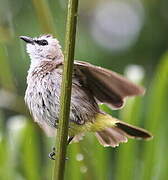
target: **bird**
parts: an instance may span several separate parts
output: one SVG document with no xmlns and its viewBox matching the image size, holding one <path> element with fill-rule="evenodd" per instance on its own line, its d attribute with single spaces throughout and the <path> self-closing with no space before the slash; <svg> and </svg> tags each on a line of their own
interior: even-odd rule
<svg viewBox="0 0 168 180">
<path fill-rule="evenodd" d="M 67 142 L 76 142 L 80 141 L 85 133 L 89 132 L 93 132 L 96 136 L 100 144 L 105 147 L 109 146 L 114 147 L 118 146 L 120 143 L 127 142 L 128 138 L 143 139 L 148 139 L 152 138 L 152 134 L 148 131 L 142 128 L 132 125 L 113 117 L 100 109 L 99 104 L 105 104 L 113 109 L 118 109 L 122 108 L 127 97 L 142 95 L 145 93 L 145 88 L 135 84 L 116 72 L 82 61 L 75 60 L 73 65 L 72 82 L 72 88 L 70 109 L 69 124 L 68 137 Z M 49 136 L 55 136 L 59 123 L 60 99 L 60 95 L 62 78 L 64 61 L 64 57 L 61 46 L 58 40 L 48 33 L 37 37 L 20 36 L 20 39 L 26 42 L 27 46 L 26 45 L 27 52 L 30 57 L 30 66 L 27 77 L 27 88 L 25 94 L 25 101 L 28 107 L 28 108 L 34 119 L 45 132 Z"/>
</svg>

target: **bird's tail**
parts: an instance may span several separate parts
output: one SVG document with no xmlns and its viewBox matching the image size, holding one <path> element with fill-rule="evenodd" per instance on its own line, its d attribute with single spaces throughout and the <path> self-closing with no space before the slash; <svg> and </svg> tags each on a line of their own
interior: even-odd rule
<svg viewBox="0 0 168 180">
<path fill-rule="evenodd" d="M 149 132 L 143 129 L 129 124 L 118 120 L 111 117 L 112 122 L 113 121 L 116 121 L 115 126 L 111 127 L 108 127 L 100 131 L 96 132 L 96 136 L 99 142 L 104 146 L 108 146 L 115 147 L 119 145 L 119 143 L 127 142 L 127 138 L 147 139 L 148 139 L 152 137 L 152 136 Z"/>
</svg>

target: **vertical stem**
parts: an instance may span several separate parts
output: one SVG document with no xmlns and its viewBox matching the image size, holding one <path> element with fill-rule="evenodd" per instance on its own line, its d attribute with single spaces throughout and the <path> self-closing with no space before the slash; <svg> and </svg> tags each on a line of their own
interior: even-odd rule
<svg viewBox="0 0 168 180">
<path fill-rule="evenodd" d="M 51 11 L 48 4 L 46 0 L 32 0 L 35 10 L 37 14 L 38 19 L 44 33 L 50 33 L 55 34 L 55 30 L 53 17 L 52 16 Z"/>
<path fill-rule="evenodd" d="M 67 143 L 69 118 L 70 106 L 71 93 L 72 79 L 73 64 L 74 58 L 75 41 L 76 33 L 77 14 L 78 6 L 78 0 L 69 0 L 68 5 L 68 10 L 67 21 L 66 30 L 65 47 L 65 51 L 64 56 L 65 54 L 62 82 L 61 95 L 60 112 L 59 125 L 57 133 L 56 144 L 56 158 L 55 163 L 53 180 L 63 180 L 64 176 L 65 162 Z"/>
</svg>

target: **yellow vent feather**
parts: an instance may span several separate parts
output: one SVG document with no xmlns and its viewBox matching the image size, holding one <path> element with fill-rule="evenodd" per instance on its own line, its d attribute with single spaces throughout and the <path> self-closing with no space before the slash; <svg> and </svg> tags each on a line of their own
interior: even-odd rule
<svg viewBox="0 0 168 180">
<path fill-rule="evenodd" d="M 89 122 L 87 122 L 83 125 L 79 125 L 77 124 L 72 122 L 70 123 L 69 136 L 74 136 L 81 133 L 88 132 L 93 132 L 100 131 L 108 127 L 114 127 L 116 123 L 117 121 L 118 123 L 118 120 L 114 118 L 109 115 L 105 114 L 102 114 L 98 113 L 94 118 L 94 119 Z"/>
</svg>

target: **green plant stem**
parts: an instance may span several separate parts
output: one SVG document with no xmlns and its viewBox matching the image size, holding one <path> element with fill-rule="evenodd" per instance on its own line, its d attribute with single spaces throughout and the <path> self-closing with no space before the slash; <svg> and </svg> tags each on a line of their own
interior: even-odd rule
<svg viewBox="0 0 168 180">
<path fill-rule="evenodd" d="M 39 22 L 41 26 L 44 33 L 50 33 L 55 34 L 56 30 L 55 32 L 54 22 L 51 12 L 51 11 L 46 0 L 32 0 L 37 16 L 39 20 Z"/>
<path fill-rule="evenodd" d="M 67 143 L 69 118 L 70 106 L 71 93 L 72 79 L 73 64 L 74 58 L 75 41 L 76 33 L 77 14 L 78 6 L 78 0 L 69 0 L 68 5 L 68 12 L 67 19 L 66 32 L 65 47 L 65 51 L 64 56 L 65 54 L 64 64 L 61 93 L 60 114 L 59 123 L 56 140 L 56 158 L 55 163 L 53 180 L 63 180 L 64 176 L 65 162 Z"/>
<path fill-rule="evenodd" d="M 7 50 L 5 50 L 7 47 L 0 43 L 0 62 L 1 60 L 0 69 L 0 84 L 1 88 L 8 90 L 12 92 L 16 92 L 16 88 L 14 84 L 13 75 L 11 72 L 11 70 L 9 62 L 6 55 L 5 56 L 5 51 Z"/>
</svg>

